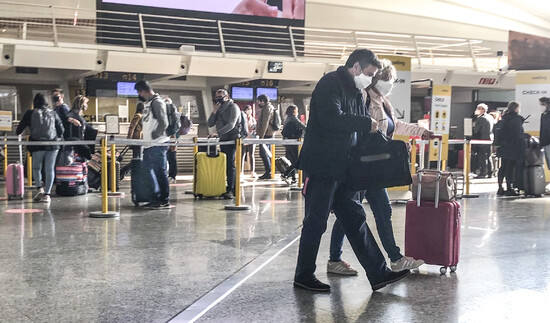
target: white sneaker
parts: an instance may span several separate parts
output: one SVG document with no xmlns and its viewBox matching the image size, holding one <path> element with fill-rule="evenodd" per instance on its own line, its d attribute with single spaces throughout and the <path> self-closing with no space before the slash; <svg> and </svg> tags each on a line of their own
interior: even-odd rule
<svg viewBox="0 0 550 323">
<path fill-rule="evenodd" d="M 399 272 L 405 270 L 410 270 L 415 269 L 419 267 L 424 264 L 424 260 L 417 260 L 411 257 L 405 257 L 405 256 L 395 262 L 391 262 L 391 270 L 394 272 Z"/>
<path fill-rule="evenodd" d="M 40 202 L 45 203 L 49 203 L 51 202 L 51 198 L 50 195 L 43 194 L 40 200 Z"/>
<path fill-rule="evenodd" d="M 350 266 L 347 262 L 343 261 L 336 262 L 330 261 L 327 264 L 327 273 L 337 274 L 338 275 L 351 276 L 355 276 L 359 273 L 358 272 Z"/>
</svg>

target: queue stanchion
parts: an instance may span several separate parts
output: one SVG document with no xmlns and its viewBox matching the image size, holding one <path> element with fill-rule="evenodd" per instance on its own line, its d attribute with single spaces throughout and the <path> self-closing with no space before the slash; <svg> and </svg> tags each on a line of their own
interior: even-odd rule
<svg viewBox="0 0 550 323">
<path fill-rule="evenodd" d="M 302 170 L 298 170 L 298 177 L 297 186 L 290 188 L 291 191 L 302 191 L 303 187 L 303 174 Z M 297 140 L 301 143 L 298 146 L 298 156 L 300 155 L 302 147 L 302 138 L 300 138 Z"/>
<path fill-rule="evenodd" d="M 411 160 L 410 171 L 411 175 L 415 175 L 416 173 L 416 166 L 417 158 L 416 153 L 417 155 L 416 139 L 412 139 L 411 143 L 411 147 L 410 160 Z"/>
<path fill-rule="evenodd" d="M 111 147 L 111 153 L 110 172 L 111 176 L 110 177 L 110 191 L 108 192 L 108 196 L 111 197 L 123 197 L 125 194 L 122 192 L 118 192 L 117 184 L 118 180 L 118 178 L 116 170 L 116 144 L 112 143 L 110 149 Z"/>
<path fill-rule="evenodd" d="M 31 188 L 33 183 L 32 164 L 32 154 L 29 152 L 27 152 L 27 159 L 26 157 L 27 163 L 27 187 Z"/>
<path fill-rule="evenodd" d="M 4 173 L 3 171 L 4 177 L 6 177 L 8 165 L 8 147 L 6 143 L 4 146 L 4 163 L 3 167 Z M 5 136 L 4 141 L 7 141 L 7 137 L 6 138 Z"/>
<path fill-rule="evenodd" d="M 196 167 L 195 162 L 196 154 L 199 152 L 197 142 L 198 144 L 198 137 L 193 137 L 193 143 L 195 144 L 193 147 L 193 169 L 192 167 L 193 173 L 193 182 L 195 179 L 195 175 L 196 177 L 195 171 L 196 173 Z M 188 195 L 193 195 L 194 193 L 194 191 L 192 190 L 183 192 Z"/>
<path fill-rule="evenodd" d="M 470 192 L 470 188 L 471 180 L 470 182 L 471 162 L 471 158 L 472 146 L 471 141 L 470 139 L 466 139 L 464 145 L 464 178 L 465 184 L 464 193 L 462 197 L 465 198 L 478 198 L 479 196 L 480 195 L 472 194 Z"/>
<path fill-rule="evenodd" d="M 270 169 L 271 174 L 271 178 L 272 180 L 275 179 L 275 175 L 276 167 L 275 163 L 276 161 L 276 157 L 275 153 L 276 149 L 275 144 L 272 144 L 271 147 L 271 171 Z"/>
<path fill-rule="evenodd" d="M 102 211 L 89 212 L 89 216 L 93 218 L 109 218 L 118 217 L 120 213 L 113 211 L 109 212 L 108 207 L 108 177 L 107 154 L 107 134 L 106 137 L 101 140 L 101 191 Z"/>
<path fill-rule="evenodd" d="M 235 204 L 233 205 L 228 205 L 224 207 L 226 211 L 227 210 L 239 211 L 244 210 L 250 210 L 251 207 L 247 205 L 241 205 L 241 185 L 240 178 L 241 180 L 242 156 L 242 139 L 238 138 L 235 142 L 236 147 L 235 158 L 235 178 L 234 182 L 235 188 L 235 200 L 234 198 Z"/>
</svg>

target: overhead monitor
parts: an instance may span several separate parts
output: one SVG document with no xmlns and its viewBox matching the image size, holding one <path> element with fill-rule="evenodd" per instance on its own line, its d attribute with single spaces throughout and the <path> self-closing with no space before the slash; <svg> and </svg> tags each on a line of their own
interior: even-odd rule
<svg viewBox="0 0 550 323">
<path fill-rule="evenodd" d="M 246 15 L 297 20 L 304 20 L 305 14 L 305 0 L 294 0 L 290 1 L 282 0 L 269 0 L 265 1 L 255 0 L 201 0 L 199 1 L 193 0 L 100 0 L 100 4 L 113 4 L 150 7 L 200 12 L 204 12 L 233 15 Z"/>
<path fill-rule="evenodd" d="M 257 97 L 263 94 L 265 94 L 270 100 L 271 101 L 276 101 L 278 97 L 278 89 L 276 88 L 257 88 L 256 93 L 257 91 Z"/>
<path fill-rule="evenodd" d="M 133 82 L 117 82 L 117 96 L 136 97 L 138 96 L 138 94 L 134 87 L 135 87 L 135 83 Z"/>
<path fill-rule="evenodd" d="M 550 38 L 548 38 L 511 31 L 509 32 L 508 49 L 508 68 L 515 70 L 545 70 L 550 69 Z"/>
<path fill-rule="evenodd" d="M 253 88 L 247 87 L 232 87 L 231 94 L 232 99 L 237 100 L 245 100 L 252 101 L 253 99 Z"/>
</svg>

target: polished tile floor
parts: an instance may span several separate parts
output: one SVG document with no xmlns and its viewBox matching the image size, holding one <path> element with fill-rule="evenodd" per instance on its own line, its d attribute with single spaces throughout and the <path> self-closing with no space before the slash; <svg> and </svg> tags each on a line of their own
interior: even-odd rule
<svg viewBox="0 0 550 323">
<path fill-rule="evenodd" d="M 244 191 L 247 203 L 252 205 L 252 212 L 231 212 L 222 210 L 227 201 L 195 201 L 184 192 L 191 186 L 185 183 L 172 186 L 172 209 L 160 211 L 139 210 L 133 207 L 128 196 L 122 199 L 110 198 L 111 207 L 121 211 L 119 219 L 91 219 L 86 213 L 100 209 L 98 194 L 74 198 L 54 198 L 49 207 L 31 202 L 29 194 L 24 201 L 0 201 L 0 322 L 165 322 L 201 299 L 205 294 L 218 288 L 266 255 L 275 255 L 272 260 L 202 316 L 198 322 L 526 322 L 550 322 L 547 309 L 550 302 L 550 198 L 528 199 L 496 199 L 494 195 L 485 193 L 495 188 L 492 184 L 477 183 L 472 191 L 481 193 L 481 198 L 463 200 L 462 252 L 457 274 L 441 276 L 437 266 L 423 266 L 420 271 L 398 284 L 372 293 L 364 274 L 351 278 L 326 277 L 325 269 L 328 252 L 328 233 L 324 237 L 318 261 L 318 277 L 333 286 L 331 295 L 318 295 L 292 289 L 292 280 L 298 243 L 291 244 L 284 252 L 274 253 L 299 233 L 303 211 L 303 201 L 299 192 L 291 192 L 277 184 L 247 186 Z M 404 206 L 397 203 L 394 207 L 394 226 L 398 244 L 403 245 L 404 223 Z M 347 242 L 344 256 L 355 268 L 359 266 Z M 36 213 L 16 213 L 26 209 L 35 209 Z M 368 211 L 368 223 L 374 223 Z"/>
</svg>

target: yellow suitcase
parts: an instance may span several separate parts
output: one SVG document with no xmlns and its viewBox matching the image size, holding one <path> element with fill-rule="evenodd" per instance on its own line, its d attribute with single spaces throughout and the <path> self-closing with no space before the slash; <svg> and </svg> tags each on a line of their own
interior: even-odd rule
<svg viewBox="0 0 550 323">
<path fill-rule="evenodd" d="M 226 169 L 226 155 L 220 152 L 216 157 L 210 156 L 205 152 L 198 152 L 195 156 L 195 168 L 193 194 L 196 198 L 211 197 L 218 197 L 226 193 L 227 186 Z"/>
</svg>

